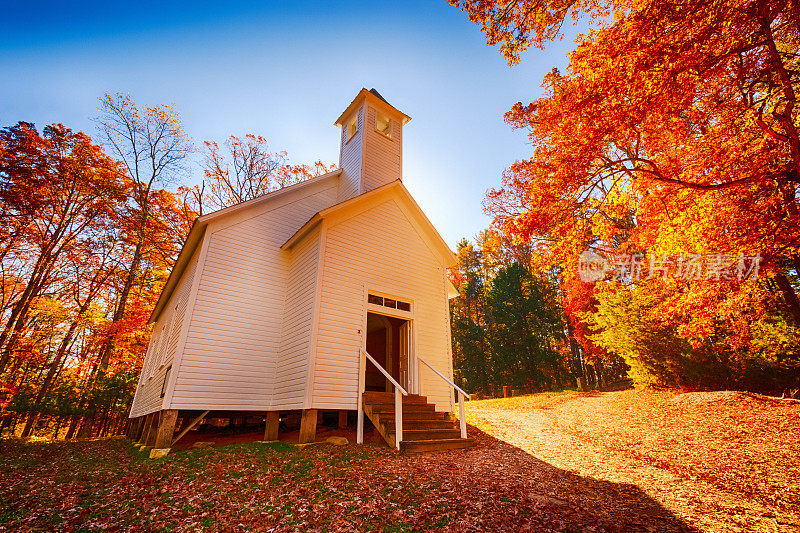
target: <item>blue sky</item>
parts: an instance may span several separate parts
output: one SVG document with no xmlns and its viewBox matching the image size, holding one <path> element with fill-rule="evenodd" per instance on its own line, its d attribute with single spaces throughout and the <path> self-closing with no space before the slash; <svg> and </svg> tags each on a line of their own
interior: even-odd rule
<svg viewBox="0 0 800 533">
<path fill-rule="evenodd" d="M 543 76 L 554 66 L 564 70 L 573 38 L 527 53 L 520 65 L 509 68 L 465 14 L 441 0 L 389 2 L 206 2 L 49 2 L 35 0 L 4 4 L 0 25 L 0 127 L 24 120 L 42 126 L 56 121 L 94 136 L 98 133 L 92 120 L 98 113 L 98 99 L 104 92 L 127 92 L 140 104 L 176 103 L 182 114 L 185 128 L 198 146 L 204 141 L 252 133 L 268 138 L 274 150 L 287 150 L 293 162 L 338 162 L 339 129 L 331 125 L 361 87 L 378 89 L 390 103 L 413 118 L 404 131 L 404 182 L 451 247 L 462 237 L 471 237 L 490 223 L 480 206 L 487 189 L 499 184 L 502 171 L 515 160 L 529 156 L 531 148 L 523 131 L 514 131 L 503 122 L 503 114 L 517 101 L 528 102 L 540 95 Z M 199 180 L 199 166 L 186 177 L 186 184 Z"/>
</svg>

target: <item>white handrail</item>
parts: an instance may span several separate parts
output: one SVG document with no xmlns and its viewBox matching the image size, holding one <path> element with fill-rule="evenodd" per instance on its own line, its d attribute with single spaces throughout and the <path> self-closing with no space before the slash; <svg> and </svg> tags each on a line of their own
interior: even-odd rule
<svg viewBox="0 0 800 533">
<path fill-rule="evenodd" d="M 408 392 L 394 380 L 388 372 L 364 349 L 359 349 L 359 385 L 358 400 L 357 443 L 362 445 L 363 441 L 364 415 L 363 410 L 363 394 L 365 390 L 365 384 L 366 362 L 367 359 L 373 363 L 394 386 L 395 394 L 395 446 L 399 451 L 402 438 L 402 396 L 408 395 Z"/>
<path fill-rule="evenodd" d="M 455 389 L 458 393 L 459 413 L 459 419 L 461 438 L 467 438 L 467 432 L 463 397 L 470 399 L 470 395 L 468 394 L 455 384 L 448 378 L 422 358 L 418 356 L 418 360 L 423 363 Z"/>
<path fill-rule="evenodd" d="M 417 359 L 427 366 L 464 396 L 468 399 L 470 399 L 470 395 L 468 394 L 455 384 L 448 378 L 436 369 L 426 361 L 420 357 Z"/>
</svg>

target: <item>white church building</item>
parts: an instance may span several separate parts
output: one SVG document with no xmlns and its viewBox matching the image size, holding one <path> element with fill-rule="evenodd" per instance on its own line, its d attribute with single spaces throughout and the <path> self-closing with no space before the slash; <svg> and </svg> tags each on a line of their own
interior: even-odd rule
<svg viewBox="0 0 800 533">
<path fill-rule="evenodd" d="M 339 169 L 197 218 L 149 320 L 154 327 L 130 413 L 129 437 L 160 450 L 174 445 L 176 425 L 180 436 L 205 417 L 263 416 L 266 420 L 265 440 L 277 440 L 280 417 L 301 413 L 300 443 L 313 441 L 321 412 L 338 411 L 340 424 L 346 424 L 348 411 L 358 411 L 358 439 L 362 440 L 363 411 L 390 444 L 411 452 L 468 446 L 464 424 L 460 429 L 450 416 L 464 392 L 454 388 L 448 300 L 458 293 L 447 278 L 447 268 L 456 265 L 455 256 L 401 182 L 403 128 L 410 118 L 389 104 L 377 91 L 362 89 L 334 124 L 342 128 Z"/>
</svg>

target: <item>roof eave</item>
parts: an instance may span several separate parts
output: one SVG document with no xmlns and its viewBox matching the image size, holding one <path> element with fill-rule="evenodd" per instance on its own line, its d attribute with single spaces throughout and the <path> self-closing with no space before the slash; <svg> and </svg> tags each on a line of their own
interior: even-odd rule
<svg viewBox="0 0 800 533">
<path fill-rule="evenodd" d="M 200 217 L 197 219 L 206 223 L 215 219 L 231 215 L 237 212 L 243 211 L 263 202 L 272 200 L 301 188 L 317 183 L 341 174 L 342 170 L 341 167 L 327 173 L 280 188 L 257 197 L 235 205 L 223 208 Z"/>
<path fill-rule="evenodd" d="M 288 250 L 298 243 L 320 223 L 321 223 L 322 219 L 320 212 L 319 212 L 314 215 L 279 248 L 282 250 Z"/>
<path fill-rule="evenodd" d="M 207 222 L 200 221 L 202 217 L 198 217 L 193 223 L 174 265 L 163 288 L 158 300 L 149 317 L 147 323 L 154 323 L 159 317 L 166 305 L 179 279 L 183 274 L 197 247 L 202 241 L 207 226 Z"/>
<path fill-rule="evenodd" d="M 392 188 L 398 188 L 421 218 L 423 225 L 427 227 L 429 238 L 441 257 L 443 265 L 447 268 L 451 268 L 457 265 L 457 259 L 455 255 L 399 179 L 387 184 L 320 211 L 312 217 L 282 245 L 281 249 L 286 250 L 290 249 L 303 239 L 314 227 L 332 213 L 340 211 L 354 204 L 363 202 Z"/>
<path fill-rule="evenodd" d="M 362 100 L 367 100 L 376 105 L 388 107 L 391 111 L 399 116 L 403 125 L 405 125 L 412 118 L 403 113 L 383 99 L 376 96 L 365 88 L 362 88 L 345 110 L 337 119 L 334 123 L 335 126 L 342 127 L 345 122 L 360 104 Z"/>
</svg>

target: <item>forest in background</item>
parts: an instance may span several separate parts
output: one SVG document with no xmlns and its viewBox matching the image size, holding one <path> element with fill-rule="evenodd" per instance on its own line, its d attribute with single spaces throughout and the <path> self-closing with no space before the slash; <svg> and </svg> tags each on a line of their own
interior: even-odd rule
<svg viewBox="0 0 800 533">
<path fill-rule="evenodd" d="M 0 338 L 0 432 L 15 432 L 26 438 L 37 430 L 67 438 L 117 434 L 125 423 L 151 333 L 148 319 L 194 219 L 205 212 L 231 206 L 278 188 L 327 172 L 331 168 L 320 162 L 310 165 L 291 164 L 285 152 L 270 151 L 265 139 L 252 135 L 228 138 L 224 143 L 206 142 L 198 150 L 183 129 L 178 111 L 170 105 L 139 107 L 128 95 L 105 95 L 100 101 L 97 141 L 58 123 L 39 130 L 33 124 L 22 122 L 0 130 L 0 316 L 3 322 Z M 180 186 L 192 169 L 192 154 L 201 154 L 203 179 L 194 186 Z"/>
<path fill-rule="evenodd" d="M 477 24 L 510 65 L 521 63 L 528 48 L 546 49 L 548 44 L 563 37 L 562 25 L 578 21 L 589 29 L 578 36 L 565 73 L 555 69 L 543 79 L 544 96 L 528 103 L 518 102 L 505 116 L 508 125 L 527 131 L 532 150 L 504 172 L 501 186 L 488 192 L 484 206 L 494 220 L 491 230 L 473 243 L 462 243 L 455 282 L 461 293 L 453 308 L 454 353 L 465 387 L 494 394 L 498 385 L 524 385 L 516 369 L 537 367 L 532 390 L 543 390 L 571 370 L 572 378 L 586 375 L 588 369 L 615 368 L 621 358 L 635 384 L 666 387 L 741 389 L 796 395 L 800 389 L 800 135 L 800 3 L 780 0 L 657 1 L 529 0 L 449 0 Z M 522 288 L 523 298 L 508 297 L 510 286 Z"/>
<path fill-rule="evenodd" d="M 503 174 L 501 186 L 488 192 L 484 208 L 495 218 L 491 229 L 458 245 L 458 267 L 449 274 L 460 295 L 450 303 L 455 375 L 467 390 L 496 396 L 504 386 L 527 392 L 573 387 L 579 377 L 595 387 L 629 376 L 639 386 L 748 390 L 794 394 L 800 389 L 800 133 L 797 92 L 800 87 L 800 6 L 789 1 L 641 2 L 450 0 L 476 22 L 511 65 L 522 60 L 527 47 L 546 47 L 569 18 L 587 21 L 591 29 L 579 38 L 567 72 L 552 71 L 544 80 L 545 96 L 527 104 L 518 103 L 505 115 L 509 125 L 527 130 L 533 148 Z M 0 248 L 2 289 L 0 293 L 0 429 L 29 435 L 38 430 L 70 437 L 115 433 L 124 423 L 150 334 L 146 321 L 195 217 L 330 170 L 325 164 L 295 165 L 256 135 L 193 147 L 174 106 L 138 107 L 128 96 L 108 94 L 102 98 L 96 140 L 58 124 L 40 130 L 23 122 L 0 131 Z M 181 186 L 195 151 L 202 153 L 203 181 L 192 187 Z"/>
</svg>

